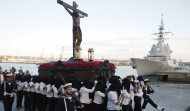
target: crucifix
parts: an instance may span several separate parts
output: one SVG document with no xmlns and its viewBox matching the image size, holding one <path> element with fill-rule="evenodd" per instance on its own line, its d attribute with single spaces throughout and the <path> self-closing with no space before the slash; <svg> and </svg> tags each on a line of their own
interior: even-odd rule
<svg viewBox="0 0 190 111">
<path fill-rule="evenodd" d="M 60 0 L 57 0 L 57 3 L 63 6 L 66 10 L 72 17 L 73 21 L 73 55 L 74 59 L 81 59 L 77 57 L 76 58 L 76 53 L 78 53 L 79 55 L 80 45 L 82 41 L 82 32 L 80 28 L 80 18 L 84 18 L 86 16 L 87 18 L 88 14 L 76 8 L 78 7 L 78 6 L 74 0 L 73 2 L 73 6 L 70 5 Z"/>
</svg>

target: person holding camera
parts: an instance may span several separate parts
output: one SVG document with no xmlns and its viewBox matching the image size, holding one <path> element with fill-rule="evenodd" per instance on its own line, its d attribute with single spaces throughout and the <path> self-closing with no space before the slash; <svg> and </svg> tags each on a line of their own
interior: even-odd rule
<svg viewBox="0 0 190 111">
<path fill-rule="evenodd" d="M 148 79 L 146 79 L 144 80 L 145 86 L 143 89 L 143 94 L 144 102 L 142 108 L 143 111 L 145 111 L 145 110 L 147 103 L 149 103 L 155 108 L 159 111 L 164 111 L 165 108 L 161 108 L 157 106 L 158 105 L 154 103 L 150 97 L 150 94 L 155 92 L 154 91 L 149 85 L 150 85 L 150 80 Z"/>
</svg>

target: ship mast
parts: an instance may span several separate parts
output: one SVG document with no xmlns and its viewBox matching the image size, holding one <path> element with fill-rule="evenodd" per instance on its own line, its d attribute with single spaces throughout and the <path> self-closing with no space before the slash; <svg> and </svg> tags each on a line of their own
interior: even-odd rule
<svg viewBox="0 0 190 111">
<path fill-rule="evenodd" d="M 157 35 L 159 37 L 155 40 L 158 40 L 160 44 L 161 43 L 163 42 L 164 44 L 164 40 L 169 38 L 164 38 L 164 36 L 170 33 L 173 33 L 171 32 L 164 32 L 164 26 L 163 19 L 163 15 L 162 13 L 161 25 L 160 25 L 158 30 L 160 31 L 158 33 L 154 33 L 153 35 Z"/>
</svg>

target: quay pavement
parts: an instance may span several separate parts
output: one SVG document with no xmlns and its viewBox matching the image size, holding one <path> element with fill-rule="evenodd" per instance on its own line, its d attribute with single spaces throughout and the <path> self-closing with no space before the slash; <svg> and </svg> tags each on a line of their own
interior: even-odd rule
<svg viewBox="0 0 190 111">
<path fill-rule="evenodd" d="M 188 107 L 190 107 L 190 84 L 164 84 L 160 85 L 152 85 L 152 87 L 155 91 L 155 93 L 150 95 L 152 99 L 158 106 L 166 108 L 165 109 L 165 111 L 186 111 L 184 110 Z M 147 111 L 158 111 L 154 108 L 149 104 L 148 103 L 146 110 Z M 13 111 L 24 111 L 24 109 L 17 110 L 16 107 L 16 97 L 13 106 Z M 4 111 L 2 102 L 1 104 L 0 102 L 0 111 Z M 23 106 L 25 105 L 23 104 L 22 104 Z M 143 103 L 143 98 L 142 101 Z"/>
</svg>

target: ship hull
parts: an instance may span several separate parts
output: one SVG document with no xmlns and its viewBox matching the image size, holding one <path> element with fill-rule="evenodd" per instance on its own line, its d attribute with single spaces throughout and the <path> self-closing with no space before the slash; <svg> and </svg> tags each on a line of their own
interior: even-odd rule
<svg viewBox="0 0 190 111">
<path fill-rule="evenodd" d="M 144 59 L 132 58 L 131 59 L 133 63 L 133 68 L 136 69 L 139 76 L 155 75 L 156 75 L 157 72 L 161 71 L 165 71 L 171 68 L 169 65 L 164 65 L 163 63 L 149 60 Z"/>
</svg>

